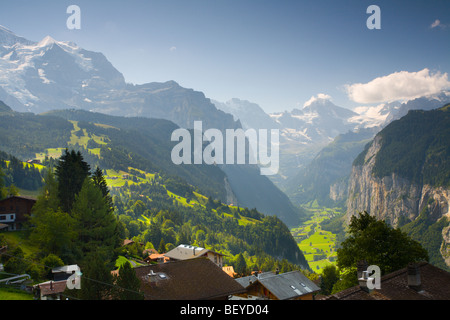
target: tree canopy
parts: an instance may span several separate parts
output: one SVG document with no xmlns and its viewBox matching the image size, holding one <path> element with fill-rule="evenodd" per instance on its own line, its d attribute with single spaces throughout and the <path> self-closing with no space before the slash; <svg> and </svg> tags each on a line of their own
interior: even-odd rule
<svg viewBox="0 0 450 320">
<path fill-rule="evenodd" d="M 337 250 L 337 265 L 340 270 L 344 274 L 343 278 L 349 285 L 356 284 L 357 280 L 356 273 L 357 263 L 362 260 L 366 261 L 369 265 L 377 265 L 380 269 L 382 274 L 387 274 L 405 267 L 411 262 L 428 261 L 428 252 L 416 241 L 412 239 L 404 232 L 399 229 L 393 228 L 384 221 L 378 220 L 366 212 L 364 212 L 352 217 L 349 226 L 349 237 L 341 244 L 341 248 Z"/>
</svg>

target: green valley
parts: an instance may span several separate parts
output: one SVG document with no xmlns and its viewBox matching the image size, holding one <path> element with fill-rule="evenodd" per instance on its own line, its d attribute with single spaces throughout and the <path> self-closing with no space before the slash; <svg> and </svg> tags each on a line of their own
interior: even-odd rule
<svg viewBox="0 0 450 320">
<path fill-rule="evenodd" d="M 339 242 L 343 234 L 342 223 L 339 228 L 329 228 L 330 223 L 339 225 L 340 218 L 343 214 L 342 209 L 338 208 L 327 208 L 318 206 L 316 201 L 306 206 L 302 207 L 309 213 L 309 219 L 300 226 L 290 229 L 300 249 L 304 254 L 309 265 L 313 271 L 320 274 L 322 270 L 326 265 L 334 265 L 337 257 L 336 250 Z"/>
</svg>

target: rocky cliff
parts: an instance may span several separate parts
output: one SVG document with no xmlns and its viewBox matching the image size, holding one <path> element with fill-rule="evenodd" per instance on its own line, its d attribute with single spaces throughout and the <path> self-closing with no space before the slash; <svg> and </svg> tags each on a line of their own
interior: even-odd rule
<svg viewBox="0 0 450 320">
<path fill-rule="evenodd" d="M 414 220 L 427 205 L 430 199 L 434 199 L 433 206 L 430 211 L 432 218 L 437 220 L 444 216 L 450 217 L 449 207 L 450 193 L 450 188 L 416 184 L 400 176 L 396 173 L 380 178 L 374 176 L 372 172 L 376 161 L 376 155 L 382 144 L 381 137 L 377 136 L 369 147 L 365 156 L 363 165 L 357 165 L 353 166 L 351 176 L 349 180 L 347 207 L 347 214 L 348 220 L 353 215 L 365 210 L 381 219 L 388 221 L 396 227 L 403 220 Z"/>
<path fill-rule="evenodd" d="M 450 212 L 449 208 L 450 198 L 450 185 L 448 179 L 449 158 L 448 117 L 448 112 L 436 110 L 431 113 L 421 111 L 420 114 L 412 114 L 394 123 L 385 131 L 381 131 L 357 158 L 354 162 L 348 184 L 347 213 L 346 218 L 348 223 L 351 217 L 359 212 L 366 211 L 381 220 L 385 220 L 395 227 L 399 227 L 423 244 L 430 253 L 430 259 L 445 261 L 446 266 L 450 267 Z M 433 122 L 433 117 L 445 121 L 439 121 Z M 430 172 L 438 178 L 434 179 Z M 421 142 L 426 139 L 426 143 Z"/>
</svg>

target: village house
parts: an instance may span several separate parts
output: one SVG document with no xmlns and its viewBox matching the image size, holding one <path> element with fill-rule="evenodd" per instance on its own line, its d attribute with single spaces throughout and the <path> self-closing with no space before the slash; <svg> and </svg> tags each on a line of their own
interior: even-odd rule
<svg viewBox="0 0 450 320">
<path fill-rule="evenodd" d="M 233 299 L 237 300 L 246 299 L 259 300 L 257 299 L 270 300 L 313 300 L 315 294 L 319 292 L 320 288 L 299 271 L 286 272 L 281 274 L 277 272 L 268 272 L 258 273 L 250 276 L 234 279 L 247 290 L 245 293 L 236 295 Z"/>
<path fill-rule="evenodd" d="M 24 225 L 31 213 L 32 208 L 36 202 L 36 199 L 31 198 L 27 197 L 17 196 L 13 196 L 0 201 L 0 226 L 2 230 L 13 231 L 22 229 Z"/>
<path fill-rule="evenodd" d="M 217 265 L 221 268 L 223 267 L 223 255 L 214 251 L 207 249 L 190 245 L 186 245 L 182 244 L 166 253 L 165 252 L 165 257 L 169 258 L 171 261 L 175 261 L 191 259 L 202 257 L 206 257 Z"/>
<path fill-rule="evenodd" d="M 206 257 L 198 257 L 200 258 L 175 261 L 164 263 L 137 267 L 134 269 L 138 278 L 141 282 L 141 290 L 144 294 L 145 300 L 227 300 L 230 296 L 246 292 L 240 284 L 230 277 L 220 268 L 214 263 Z"/>
<path fill-rule="evenodd" d="M 358 275 L 359 285 L 347 289 L 340 292 L 323 298 L 323 300 L 450 300 L 450 273 L 426 262 L 420 263 L 412 263 L 404 268 L 381 277 L 379 289 L 376 288 L 370 289 L 367 283 L 369 279 L 364 271 L 368 268 L 358 269 Z"/>
<path fill-rule="evenodd" d="M 157 253 L 152 253 L 147 256 L 144 260 L 147 263 L 165 263 L 170 261 L 170 258 L 166 257 L 165 254 L 160 254 L 156 252 Z"/>
<path fill-rule="evenodd" d="M 238 275 L 237 274 L 234 270 L 234 267 L 232 266 L 225 266 L 221 268 L 223 269 L 222 270 L 230 276 L 230 277 L 234 278 Z"/>
<path fill-rule="evenodd" d="M 64 292 L 67 287 L 67 281 L 72 275 L 76 273 L 81 274 L 81 271 L 78 265 L 69 265 L 67 266 L 58 267 L 52 269 L 53 276 L 53 280 L 48 281 L 38 284 L 33 287 L 36 296 L 38 296 L 40 300 L 62 300 L 66 298 Z"/>
</svg>

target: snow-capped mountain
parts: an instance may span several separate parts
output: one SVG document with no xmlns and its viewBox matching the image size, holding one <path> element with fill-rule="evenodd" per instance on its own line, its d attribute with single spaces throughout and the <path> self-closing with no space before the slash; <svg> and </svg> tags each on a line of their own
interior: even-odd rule
<svg viewBox="0 0 450 320">
<path fill-rule="evenodd" d="M 291 111 L 279 112 L 281 113 L 267 114 L 258 104 L 234 98 L 224 103 L 213 101 L 217 108 L 233 115 L 236 120 L 240 120 L 244 128 L 263 129 L 280 129 L 281 135 L 285 142 L 294 141 L 303 144 L 314 144 L 320 142 L 328 142 L 341 133 L 354 129 L 355 125 L 350 119 L 359 115 L 348 109 L 336 106 L 329 99 L 323 98 L 318 98 L 308 103 L 301 109 L 296 108 Z"/>
<path fill-rule="evenodd" d="M 16 35 L 2 26 L 0 32 L 0 99 L 17 111 L 25 112 L 42 113 L 50 110 L 71 108 L 88 110 L 118 116 L 139 116 L 171 120 L 182 127 L 191 128 L 195 120 L 203 120 L 205 128 L 212 127 L 221 129 L 228 128 L 233 129 L 240 126 L 239 122 L 235 122 L 232 116 L 216 109 L 203 93 L 182 87 L 174 81 L 136 85 L 126 83 L 124 77 L 107 59 L 102 53 L 85 50 L 71 42 L 58 41 L 49 36 L 36 43 Z"/>
<path fill-rule="evenodd" d="M 411 110 L 415 110 L 419 109 L 424 110 L 429 110 L 436 109 L 450 102 L 450 92 L 446 91 L 441 92 L 433 95 L 426 96 L 403 102 L 396 101 L 389 103 L 385 103 L 375 106 L 363 106 L 355 108 L 354 111 L 359 114 L 349 119 L 350 122 L 354 123 L 356 128 L 361 128 L 384 127 L 391 122 L 404 116 Z"/>
<path fill-rule="evenodd" d="M 102 54 L 84 50 L 73 43 L 57 41 L 48 36 L 39 42 L 33 42 L 17 36 L 5 28 L 0 28 L 0 88 L 0 98 L 16 110 L 21 111 L 28 111 L 38 113 L 57 108 L 64 108 L 77 106 L 81 108 L 89 108 L 89 103 L 95 97 L 95 93 L 99 91 L 124 88 L 126 84 L 123 75 L 114 68 Z"/>
<path fill-rule="evenodd" d="M 337 106 L 331 102 L 328 98 L 317 98 L 312 101 L 304 105 L 302 109 L 296 108 L 289 112 L 284 112 L 270 115 L 283 129 L 283 134 L 286 139 L 291 139 L 300 140 L 306 143 L 330 142 L 339 134 L 353 129 L 354 125 L 348 120 L 358 114 L 348 109 Z"/>
</svg>

